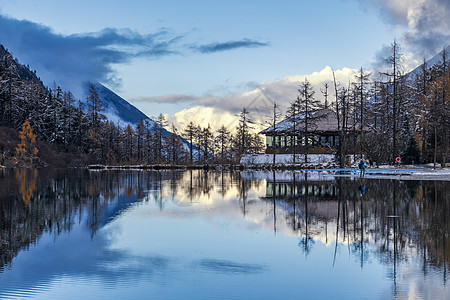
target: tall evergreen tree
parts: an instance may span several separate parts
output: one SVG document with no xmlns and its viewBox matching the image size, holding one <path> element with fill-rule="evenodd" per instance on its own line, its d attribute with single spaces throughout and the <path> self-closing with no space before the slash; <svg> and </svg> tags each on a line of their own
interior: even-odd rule
<svg viewBox="0 0 450 300">
<path fill-rule="evenodd" d="M 226 162 L 231 139 L 229 138 L 231 137 L 230 132 L 224 125 L 222 125 L 217 132 L 216 141 L 217 146 L 220 157 L 219 161 L 222 163 Z"/>
</svg>

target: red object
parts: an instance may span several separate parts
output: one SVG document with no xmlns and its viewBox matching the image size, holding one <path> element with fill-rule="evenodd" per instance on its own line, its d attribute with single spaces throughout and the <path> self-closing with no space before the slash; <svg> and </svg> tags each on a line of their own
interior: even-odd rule
<svg viewBox="0 0 450 300">
<path fill-rule="evenodd" d="M 399 162 L 397 163 L 401 162 L 401 158 L 400 157 L 396 157 L 396 162 Z"/>
</svg>

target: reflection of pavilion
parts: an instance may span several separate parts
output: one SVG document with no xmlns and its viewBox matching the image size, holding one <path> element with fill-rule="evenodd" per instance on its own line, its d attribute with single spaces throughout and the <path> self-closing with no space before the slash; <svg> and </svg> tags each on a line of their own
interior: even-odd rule
<svg viewBox="0 0 450 300">
<path fill-rule="evenodd" d="M 338 187 L 333 182 L 313 181 L 286 182 L 280 181 L 272 182 L 274 181 L 268 181 L 266 185 L 266 198 L 278 198 L 285 199 L 293 197 L 297 197 L 310 196 L 318 200 L 337 200 L 337 198 L 339 191 Z"/>
</svg>

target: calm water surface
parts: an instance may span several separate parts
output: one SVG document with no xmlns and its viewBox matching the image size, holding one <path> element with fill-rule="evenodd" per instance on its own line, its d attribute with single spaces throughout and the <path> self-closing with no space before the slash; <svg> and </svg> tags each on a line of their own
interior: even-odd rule
<svg viewBox="0 0 450 300">
<path fill-rule="evenodd" d="M 135 171 L 39 170 L 0 170 L 0 298 L 83 299 L 450 299 L 450 291 L 447 280 L 450 257 L 450 181 L 406 181 L 323 176 L 319 173 L 265 172 L 217 173 L 197 171 L 169 172 Z"/>
</svg>

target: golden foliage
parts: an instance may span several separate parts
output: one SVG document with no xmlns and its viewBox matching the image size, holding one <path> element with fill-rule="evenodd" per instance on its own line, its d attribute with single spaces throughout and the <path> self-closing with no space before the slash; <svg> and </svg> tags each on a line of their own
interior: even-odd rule
<svg viewBox="0 0 450 300">
<path fill-rule="evenodd" d="M 16 159 L 18 164 L 23 166 L 27 166 L 32 165 L 37 158 L 38 150 L 35 145 L 36 143 L 36 134 L 33 133 L 31 126 L 28 120 L 26 120 L 23 125 L 22 129 L 19 133 L 19 135 L 21 142 L 17 145 L 16 150 Z"/>
<path fill-rule="evenodd" d="M 27 206 L 28 206 L 31 198 L 33 194 L 36 189 L 37 174 L 37 170 L 36 169 L 32 170 L 26 169 L 17 169 L 16 172 L 16 178 L 19 183 L 19 192 L 22 196 L 23 201 L 26 207 Z"/>
</svg>

